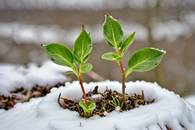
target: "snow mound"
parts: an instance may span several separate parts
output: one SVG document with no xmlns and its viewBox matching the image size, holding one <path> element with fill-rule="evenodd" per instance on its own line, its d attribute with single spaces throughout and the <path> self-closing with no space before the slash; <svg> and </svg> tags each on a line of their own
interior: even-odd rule
<svg viewBox="0 0 195 130">
<path fill-rule="evenodd" d="M 64 74 L 68 69 L 69 68 L 59 66 L 49 61 L 45 61 L 40 67 L 35 64 L 32 63 L 27 66 L 29 67 L 25 68 L 25 67 L 20 65 L 6 64 L 1 64 L 0 67 L 0 94 L 6 95 L 10 93 L 9 92 L 17 88 L 21 87 L 29 89 L 37 85 L 43 86 L 44 85 L 54 85 L 60 82 L 63 82 L 68 80 L 64 75 Z"/>
<path fill-rule="evenodd" d="M 186 101 L 195 106 L 195 95 L 191 96 L 185 98 L 186 100 Z"/>
<path fill-rule="evenodd" d="M 190 130 L 195 130 L 195 108 L 184 102 L 184 100 L 174 93 L 162 88 L 155 83 L 150 83 L 142 81 L 137 81 L 135 82 L 130 82 L 126 83 L 127 88 L 126 91 L 129 95 L 136 93 L 141 93 L 142 90 L 144 90 L 145 98 L 149 100 L 151 99 L 155 99 L 155 102 L 152 104 L 139 107 L 129 111 L 123 112 L 119 112 L 115 111 L 107 114 L 107 116 L 103 117 L 95 116 L 88 119 L 81 118 L 77 112 L 67 110 L 63 109 L 58 105 L 57 100 L 58 96 L 60 93 L 64 96 L 77 100 L 81 99 L 81 95 L 80 87 L 78 82 L 66 83 L 66 85 L 59 88 L 53 88 L 49 94 L 45 97 L 31 100 L 30 103 L 18 104 L 12 109 L 8 111 L 0 111 L 0 129 L 13 130 L 76 130 L 130 130 L 167 130 L 166 127 L 170 128 L 173 130 L 181 130 L 185 129 Z M 92 90 L 95 86 L 99 86 L 99 91 L 103 91 L 107 88 L 114 90 L 121 91 L 121 85 L 119 82 L 111 81 L 105 81 L 94 83 L 84 84 L 87 91 Z"/>
</svg>

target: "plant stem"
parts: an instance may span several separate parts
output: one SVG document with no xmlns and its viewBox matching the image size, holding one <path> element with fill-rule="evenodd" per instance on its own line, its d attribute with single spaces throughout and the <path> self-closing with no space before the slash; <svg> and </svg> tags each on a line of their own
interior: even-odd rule
<svg viewBox="0 0 195 130">
<path fill-rule="evenodd" d="M 125 69 L 123 64 L 122 61 L 119 61 L 120 71 L 121 69 L 122 82 L 121 80 L 122 84 L 122 92 L 123 100 L 125 103 L 125 92 L 126 84 L 125 86 L 126 78 Z"/>
<path fill-rule="evenodd" d="M 87 99 L 85 90 L 83 84 L 83 77 L 81 73 L 79 76 L 79 84 L 80 84 L 83 95 L 83 98 L 87 106 L 88 106 L 88 100 Z"/>
<path fill-rule="evenodd" d="M 121 78 L 122 86 L 122 94 L 124 103 L 125 105 L 125 92 L 126 84 L 125 86 L 126 78 L 126 72 L 122 61 L 121 59 L 118 63 L 121 71 L 122 80 Z M 117 54 L 121 54 L 121 53 L 117 47 L 115 50 Z"/>
</svg>

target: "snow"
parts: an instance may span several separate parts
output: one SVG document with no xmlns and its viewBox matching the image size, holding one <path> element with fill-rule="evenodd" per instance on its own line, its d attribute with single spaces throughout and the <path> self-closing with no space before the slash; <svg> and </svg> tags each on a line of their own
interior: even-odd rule
<svg viewBox="0 0 195 130">
<path fill-rule="evenodd" d="M 77 35 L 80 31 L 81 27 L 79 26 L 72 27 L 68 28 L 63 28 L 57 25 L 42 25 L 28 24 L 20 21 L 17 21 L 13 22 L 0 22 L 0 38 L 10 39 L 14 41 L 15 43 L 20 44 L 38 44 L 56 42 L 60 42 L 64 43 L 65 40 L 66 44 L 72 45 L 73 42 Z M 166 40 L 169 42 L 173 42 L 173 43 L 180 38 L 188 38 L 194 34 L 195 30 L 194 22 L 195 20 L 195 12 L 191 12 L 185 13 L 181 15 L 181 19 L 180 21 L 176 20 L 171 20 L 163 21 L 159 19 L 152 19 L 150 25 L 151 23 L 152 34 L 153 38 L 157 41 Z M 138 23 L 132 20 L 133 21 L 126 21 L 120 20 L 123 26 L 124 31 L 126 35 L 127 35 L 132 32 L 136 31 L 136 39 L 140 41 L 147 41 L 148 37 L 148 31 L 147 27 L 140 23 Z M 101 24 L 93 24 L 95 25 L 86 26 L 88 31 L 89 31 L 93 39 L 94 43 L 99 43 L 103 41 L 102 30 Z"/>
<path fill-rule="evenodd" d="M 155 99 L 155 102 L 152 104 L 139 107 L 129 111 L 123 112 L 119 112 L 115 111 L 111 113 L 107 113 L 105 117 L 94 116 L 88 119 L 81 118 L 78 113 L 60 108 L 57 102 L 58 95 L 60 93 L 64 96 L 68 97 L 75 100 L 79 100 L 81 97 L 81 92 L 80 87 L 78 82 L 67 83 L 59 88 L 53 88 L 49 94 L 44 97 L 38 99 L 34 99 L 27 103 L 18 104 L 12 109 L 8 111 L 0 111 L 0 129 L 13 130 L 76 130 L 118 130 L 161 130 L 160 127 L 164 130 L 166 130 L 166 126 L 175 130 L 183 130 L 182 125 L 188 130 L 195 130 L 195 108 L 184 100 L 174 93 L 162 88 L 156 83 L 151 83 L 143 81 L 137 81 L 135 82 L 130 82 L 126 83 L 127 88 L 126 91 L 129 95 L 136 93 L 141 93 L 142 90 L 144 90 L 144 95 L 146 100 Z M 121 83 L 114 81 L 104 81 L 102 82 L 93 82 L 88 84 L 84 83 L 86 91 L 92 90 L 95 86 L 99 86 L 99 91 L 103 91 L 107 88 L 119 91 L 121 90 Z"/>
<path fill-rule="evenodd" d="M 21 87 L 29 89 L 35 86 L 36 85 L 44 86 L 49 85 L 54 85 L 60 82 L 63 82 L 69 80 L 65 77 L 65 73 L 68 69 L 68 68 L 57 65 L 49 61 L 45 61 L 40 67 L 35 64 L 32 63 L 27 66 L 29 67 L 20 66 L 22 65 L 4 64 L 0 64 L 0 94 L 6 95 L 10 93 L 9 92 L 17 88 Z"/>
<path fill-rule="evenodd" d="M 24 42 L 27 44 L 35 43 L 40 44 L 43 42 L 55 42 L 60 40 L 61 41 L 65 41 L 64 36 L 67 32 L 63 29 L 56 25 L 52 25 L 48 26 L 30 24 L 26 24 L 22 22 L 8 22 L 6 23 L 1 21 L 0 26 L 2 28 L 0 31 L 0 37 L 2 38 L 15 40 L 14 41 L 19 44 Z"/>
<path fill-rule="evenodd" d="M 186 22 L 187 21 L 178 21 L 174 20 L 170 20 L 166 22 L 162 22 L 158 21 L 153 22 L 153 27 L 152 34 L 155 40 L 157 41 L 164 40 L 164 39 L 170 42 L 174 42 L 175 41 L 181 37 L 187 38 L 193 34 L 195 30 L 193 29 L 191 24 Z"/>
<path fill-rule="evenodd" d="M 30 44 L 34 43 L 35 44 L 39 44 L 55 42 L 60 42 L 64 43 L 65 40 L 66 44 L 72 45 L 73 42 L 76 37 L 79 33 L 81 29 L 81 27 L 80 26 L 74 27 L 67 29 L 65 29 L 57 25 L 40 25 L 28 24 L 21 22 L 11 22 L 3 23 L 5 22 L 0 22 L 0 29 L 1 27 L 0 34 L 0 38 L 11 39 L 17 43 L 18 44 Z M 126 25 L 124 25 L 125 33 L 128 34 L 135 31 L 136 29 L 136 35 L 137 39 L 142 41 L 147 39 L 148 34 L 146 28 L 141 24 L 140 24 L 133 22 L 122 22 Z M 102 28 L 100 24 L 94 24 L 96 25 L 86 26 L 92 37 L 94 42 L 102 42 L 103 40 L 102 32 Z"/>
<path fill-rule="evenodd" d="M 191 96 L 185 98 L 186 100 L 186 101 L 195 106 L 195 95 Z"/>
</svg>

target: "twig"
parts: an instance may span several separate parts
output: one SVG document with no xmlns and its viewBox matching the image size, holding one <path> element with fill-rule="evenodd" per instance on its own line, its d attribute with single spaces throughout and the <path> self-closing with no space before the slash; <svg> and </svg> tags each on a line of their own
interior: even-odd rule
<svg viewBox="0 0 195 130">
<path fill-rule="evenodd" d="M 186 130 L 188 129 L 183 125 L 184 124 L 179 123 L 181 127 L 185 129 Z"/>
<path fill-rule="evenodd" d="M 166 128 L 167 130 L 171 130 L 173 129 L 169 128 L 166 124 Z"/>
<path fill-rule="evenodd" d="M 59 106 L 63 108 L 63 106 L 60 101 L 61 97 L 61 92 L 58 97 L 58 104 L 61 105 Z"/>
<path fill-rule="evenodd" d="M 157 124 L 161 130 L 163 130 L 159 123 L 157 123 Z"/>
<path fill-rule="evenodd" d="M 144 100 L 145 99 L 144 96 L 144 91 L 142 89 L 142 99 Z"/>
</svg>

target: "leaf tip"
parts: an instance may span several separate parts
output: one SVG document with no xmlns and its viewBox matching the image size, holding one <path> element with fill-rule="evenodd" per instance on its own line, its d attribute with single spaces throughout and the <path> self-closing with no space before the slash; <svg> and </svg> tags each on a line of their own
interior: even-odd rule
<svg viewBox="0 0 195 130">
<path fill-rule="evenodd" d="M 104 55 L 105 54 L 101 55 L 101 59 L 104 59 Z"/>
<path fill-rule="evenodd" d="M 82 31 L 86 30 L 85 29 L 85 27 L 83 23 L 81 26 Z"/>
<path fill-rule="evenodd" d="M 168 53 L 164 50 L 161 50 L 161 52 L 163 52 L 164 54 Z"/>
<path fill-rule="evenodd" d="M 106 13 L 108 14 L 105 14 L 105 18 L 110 16 L 110 13 Z"/>
<path fill-rule="evenodd" d="M 105 21 L 110 19 L 114 19 L 111 14 L 109 14 L 109 13 L 105 15 Z"/>
</svg>

